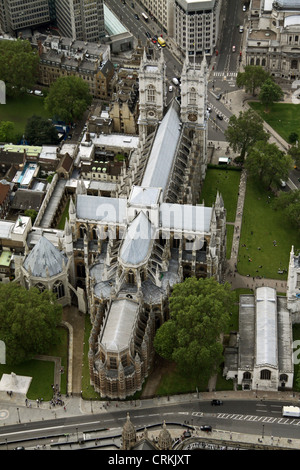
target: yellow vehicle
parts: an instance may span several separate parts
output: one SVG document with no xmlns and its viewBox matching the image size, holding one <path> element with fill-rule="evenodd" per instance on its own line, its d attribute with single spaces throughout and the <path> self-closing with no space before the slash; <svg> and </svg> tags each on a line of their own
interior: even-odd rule
<svg viewBox="0 0 300 470">
<path fill-rule="evenodd" d="M 166 43 L 164 39 L 162 37 L 158 37 L 158 43 L 159 43 L 161 47 L 166 47 Z"/>
</svg>

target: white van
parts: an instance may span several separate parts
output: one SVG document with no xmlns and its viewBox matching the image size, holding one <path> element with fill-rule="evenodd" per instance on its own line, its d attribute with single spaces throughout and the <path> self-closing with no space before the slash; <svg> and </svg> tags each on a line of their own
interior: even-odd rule
<svg viewBox="0 0 300 470">
<path fill-rule="evenodd" d="M 221 165 L 229 165 L 231 163 L 231 159 L 226 157 L 220 157 L 218 161 L 218 164 Z"/>
<path fill-rule="evenodd" d="M 39 96 L 43 96 L 43 93 L 39 90 L 35 90 L 34 93 L 35 95 Z"/>
<path fill-rule="evenodd" d="M 172 77 L 172 81 L 177 87 L 179 84 L 179 80 L 178 79 L 174 77 L 173 79 Z"/>
</svg>

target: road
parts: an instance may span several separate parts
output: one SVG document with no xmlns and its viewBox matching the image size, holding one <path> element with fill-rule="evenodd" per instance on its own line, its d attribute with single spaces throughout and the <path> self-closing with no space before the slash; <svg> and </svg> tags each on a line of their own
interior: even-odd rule
<svg viewBox="0 0 300 470">
<path fill-rule="evenodd" d="M 137 407 L 133 407 L 130 411 L 130 418 L 136 429 L 142 429 L 146 426 L 150 428 L 154 425 L 161 425 L 164 420 L 168 423 L 176 423 L 184 428 L 186 425 L 198 427 L 204 424 L 211 425 L 214 431 L 224 431 L 235 433 L 254 434 L 258 436 L 271 436 L 278 438 L 283 437 L 293 439 L 300 439 L 300 419 L 284 418 L 280 415 L 283 403 L 269 401 L 225 400 L 223 405 L 214 407 L 210 405 L 210 401 L 204 401 L 200 399 L 192 402 L 158 405 L 149 401 L 143 402 Z M 100 413 L 95 412 L 88 415 L 80 415 L 71 417 L 12 425 L 0 426 L 0 450 L 16 447 L 18 442 L 25 446 L 32 446 L 33 441 L 40 444 L 57 441 L 59 436 L 66 434 L 77 436 L 98 430 L 104 434 L 109 431 L 111 436 L 119 436 L 126 419 L 127 411 L 116 408 L 113 405 Z"/>
</svg>

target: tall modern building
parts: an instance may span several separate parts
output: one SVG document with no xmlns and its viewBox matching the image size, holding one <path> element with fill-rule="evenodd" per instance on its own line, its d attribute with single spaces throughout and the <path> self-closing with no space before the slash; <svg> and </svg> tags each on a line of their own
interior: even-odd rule
<svg viewBox="0 0 300 470">
<path fill-rule="evenodd" d="M 61 35 L 69 38 L 91 42 L 96 42 L 105 35 L 104 23 L 103 0 L 59 0 L 56 4 L 56 17 L 57 25 Z"/>
<path fill-rule="evenodd" d="M 5 33 L 16 34 L 22 30 L 48 24 L 52 22 L 56 21 L 61 36 L 89 42 L 96 42 L 105 35 L 104 23 L 103 0 L 0 0 L 0 22 L 1 28 Z"/>
<path fill-rule="evenodd" d="M 49 23 L 53 18 L 53 0 L 0 0 L 0 22 L 1 28 L 5 33 L 16 34 L 21 30 Z"/>
</svg>

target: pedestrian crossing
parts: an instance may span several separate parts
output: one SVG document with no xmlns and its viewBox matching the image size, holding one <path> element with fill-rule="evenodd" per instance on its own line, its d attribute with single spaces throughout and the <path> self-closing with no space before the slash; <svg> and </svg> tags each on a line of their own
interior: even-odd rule
<svg viewBox="0 0 300 470">
<path fill-rule="evenodd" d="M 239 72 L 234 72 L 218 71 L 214 71 L 214 77 L 219 77 L 236 78 L 238 73 Z"/>
<path fill-rule="evenodd" d="M 262 416 L 254 415 L 233 414 L 225 413 L 218 413 L 217 418 L 223 419 L 227 419 L 245 421 L 250 421 L 264 423 L 273 423 L 289 425 L 294 424 L 292 425 L 300 426 L 300 420 L 298 419 L 294 419 L 283 417 Z"/>
<path fill-rule="evenodd" d="M 300 426 L 300 419 L 287 418 L 282 416 L 278 417 L 270 416 L 248 415 L 241 414 L 223 413 L 217 413 L 213 416 L 218 419 L 233 420 L 244 421 L 259 422 L 263 424 L 267 423 L 271 424 L 275 423 L 279 424 Z M 193 412 L 191 416 L 198 417 L 202 417 L 206 416 L 206 413 L 201 412 Z"/>
</svg>

